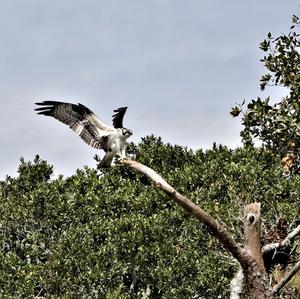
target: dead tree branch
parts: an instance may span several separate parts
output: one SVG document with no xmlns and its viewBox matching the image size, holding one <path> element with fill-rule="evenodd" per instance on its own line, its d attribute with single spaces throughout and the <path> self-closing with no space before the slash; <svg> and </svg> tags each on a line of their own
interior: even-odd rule
<svg viewBox="0 0 300 299">
<path fill-rule="evenodd" d="M 217 222 L 214 218 L 195 204 L 187 197 L 181 194 L 174 188 L 170 185 L 158 174 L 152 169 L 136 161 L 128 159 L 123 159 L 121 163 L 130 167 L 149 178 L 153 182 L 156 187 L 160 189 L 177 203 L 201 222 L 208 227 L 212 235 L 216 237 L 221 243 L 233 256 L 239 262 L 243 269 L 247 284 L 249 288 L 252 298 L 259 299 L 272 299 L 273 297 L 271 289 L 265 276 L 261 271 L 256 260 L 252 255 L 250 251 L 241 247 L 225 229 L 221 224 Z"/>
<path fill-rule="evenodd" d="M 272 292 L 274 295 L 278 293 L 292 278 L 300 269 L 300 261 L 298 261 L 295 265 L 291 270 L 291 271 L 287 273 L 285 277 L 274 287 Z"/>
<path fill-rule="evenodd" d="M 280 247 L 285 247 L 289 245 L 295 238 L 297 236 L 300 234 L 300 225 L 298 225 L 294 230 L 287 235 L 287 236 L 282 242 L 278 243 L 273 243 L 265 245 L 262 250 L 265 253 L 272 251 Z"/>
<path fill-rule="evenodd" d="M 160 189 L 168 195 L 177 203 L 181 206 L 187 211 L 194 216 L 209 228 L 212 233 L 216 238 L 220 240 L 224 247 L 230 251 L 235 258 L 239 261 L 244 254 L 245 254 L 245 250 L 238 245 L 235 241 L 215 219 L 195 204 L 189 199 L 178 192 L 170 185 L 158 174 L 152 169 L 136 161 L 132 160 L 123 160 L 122 162 L 127 165 L 130 166 L 137 171 L 145 175 L 153 182 L 156 187 Z"/>
</svg>

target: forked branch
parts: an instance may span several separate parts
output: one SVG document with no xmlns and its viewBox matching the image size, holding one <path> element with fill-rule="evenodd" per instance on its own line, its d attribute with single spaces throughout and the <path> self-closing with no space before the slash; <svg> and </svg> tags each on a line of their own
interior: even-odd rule
<svg viewBox="0 0 300 299">
<path fill-rule="evenodd" d="M 273 252 L 280 248 L 281 249 L 289 246 L 300 233 L 300 225 L 299 225 L 291 231 L 282 242 L 272 243 L 265 245 L 262 249 L 262 253 L 267 254 L 265 253 Z M 241 270 L 240 266 L 231 282 L 230 295 L 230 299 L 239 299 L 242 292 L 244 280 L 242 269 Z M 274 295 L 278 293 L 292 278 L 300 269 L 300 260 L 286 275 L 277 285 L 273 287 L 273 291 L 272 291 Z"/>
</svg>

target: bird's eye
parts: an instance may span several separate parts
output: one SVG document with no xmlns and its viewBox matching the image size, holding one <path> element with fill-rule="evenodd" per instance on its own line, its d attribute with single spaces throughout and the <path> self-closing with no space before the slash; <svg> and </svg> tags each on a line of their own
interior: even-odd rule
<svg viewBox="0 0 300 299">
<path fill-rule="evenodd" d="M 125 136 L 130 136 L 132 134 L 131 130 L 125 129 L 123 131 L 122 129 L 122 134 Z"/>
</svg>

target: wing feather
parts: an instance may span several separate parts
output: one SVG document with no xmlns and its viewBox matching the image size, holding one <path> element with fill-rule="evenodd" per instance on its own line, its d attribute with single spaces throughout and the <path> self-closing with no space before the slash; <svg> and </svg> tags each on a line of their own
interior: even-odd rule
<svg viewBox="0 0 300 299">
<path fill-rule="evenodd" d="M 113 118 L 113 124 L 114 128 L 123 128 L 123 119 L 125 114 L 127 110 L 127 107 L 121 107 L 113 111 L 115 112 L 115 113 L 112 118 Z"/>
<path fill-rule="evenodd" d="M 35 103 L 41 107 L 35 109 L 39 114 L 53 117 L 67 125 L 89 145 L 95 148 L 107 150 L 107 136 L 117 130 L 107 125 L 101 120 L 88 108 L 81 104 L 77 104 L 79 105 L 69 103 L 54 101 L 46 101 L 39 103 Z"/>
</svg>

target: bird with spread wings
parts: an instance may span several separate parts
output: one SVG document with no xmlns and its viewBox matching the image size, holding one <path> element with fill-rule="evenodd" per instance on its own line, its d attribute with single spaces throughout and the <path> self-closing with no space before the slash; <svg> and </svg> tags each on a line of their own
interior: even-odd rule
<svg viewBox="0 0 300 299">
<path fill-rule="evenodd" d="M 116 113 L 113 116 L 113 126 L 109 126 L 101 120 L 88 108 L 81 104 L 76 104 L 54 101 L 42 101 L 44 102 L 35 103 L 41 107 L 35 109 L 38 114 L 54 117 L 56 119 L 67 125 L 89 145 L 97 149 L 103 149 L 106 153 L 100 163 L 100 167 L 110 167 L 115 156 L 119 156 L 123 159 L 126 155 L 126 140 L 132 135 L 132 131 L 123 127 L 123 119 L 127 109 L 127 107 L 121 107 L 113 111 Z"/>
</svg>

